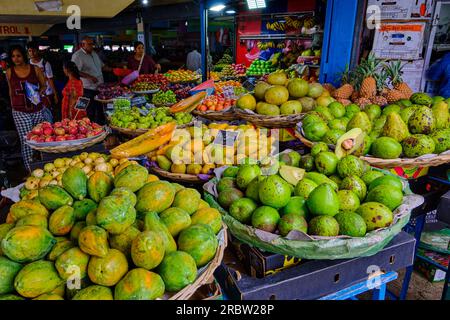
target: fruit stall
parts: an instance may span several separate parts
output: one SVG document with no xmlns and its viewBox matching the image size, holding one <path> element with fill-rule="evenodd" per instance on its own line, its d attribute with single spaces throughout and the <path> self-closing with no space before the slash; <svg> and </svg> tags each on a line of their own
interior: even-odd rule
<svg viewBox="0 0 450 320">
<path fill-rule="evenodd" d="M 21 183 L 1 191 L 0 220 L 0 300 L 341 300 L 372 299 L 406 300 L 416 260 L 431 260 L 424 250 L 436 250 L 432 239 L 444 239 L 438 250 L 444 257 L 449 255 L 448 227 L 444 225 L 438 233 L 422 237 L 422 230 L 439 220 L 436 215 L 449 216 L 450 154 L 450 98 L 413 90 L 405 79 L 405 64 L 399 59 L 382 60 L 372 53 L 349 65 L 332 81 L 323 74 L 322 43 L 327 24 L 323 15 L 326 4 L 283 0 L 284 9 L 271 8 L 272 13 L 261 12 L 253 17 L 243 9 L 235 19 L 237 31 L 235 55 L 223 54 L 203 82 L 201 73 L 182 68 L 158 74 L 141 74 L 130 81 L 125 79 L 101 85 L 94 99 L 102 105 L 107 124 L 101 126 L 88 117 L 38 123 L 24 138 L 26 144 L 40 157 L 30 165 L 32 169 Z M 446 274 L 443 297 L 447 294 L 448 278 Z M 399 290 L 391 290 L 393 281 Z"/>
</svg>

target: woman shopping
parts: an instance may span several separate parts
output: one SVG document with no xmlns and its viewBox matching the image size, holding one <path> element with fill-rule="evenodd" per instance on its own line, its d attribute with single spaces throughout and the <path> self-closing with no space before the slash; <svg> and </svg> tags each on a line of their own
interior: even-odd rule
<svg viewBox="0 0 450 320">
<path fill-rule="evenodd" d="M 63 93 L 62 108 L 62 119 L 72 119 L 79 120 L 87 116 L 86 111 L 82 110 L 75 109 L 78 98 L 83 96 L 83 84 L 80 78 L 79 70 L 73 61 L 69 61 L 64 64 L 63 69 L 65 74 L 68 78 L 68 81 L 62 92 Z"/>
<path fill-rule="evenodd" d="M 161 70 L 161 66 L 155 62 L 151 56 L 145 54 L 145 49 L 143 43 L 138 41 L 134 43 L 134 52 L 129 58 L 127 67 L 131 70 L 138 70 L 142 59 L 142 63 L 139 74 L 153 74 Z"/>
<path fill-rule="evenodd" d="M 26 51 L 22 46 L 13 46 L 10 50 L 10 56 L 12 63 L 10 68 L 6 72 L 9 88 L 13 117 L 19 136 L 21 142 L 22 154 L 25 167 L 29 170 L 33 152 L 31 148 L 25 144 L 25 137 L 27 133 L 31 131 L 34 126 L 45 121 L 41 99 L 45 97 L 45 93 L 47 88 L 45 77 L 40 68 L 29 64 Z"/>
</svg>

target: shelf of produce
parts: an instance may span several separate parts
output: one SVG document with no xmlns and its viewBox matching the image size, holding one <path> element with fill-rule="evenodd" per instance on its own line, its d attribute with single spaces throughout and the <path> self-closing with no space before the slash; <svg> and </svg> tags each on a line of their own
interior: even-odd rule
<svg viewBox="0 0 450 320">
<path fill-rule="evenodd" d="M 296 35 L 276 34 L 267 34 L 263 35 L 246 35 L 240 36 L 239 40 L 291 40 L 312 40 L 314 36 L 310 35 Z"/>
<path fill-rule="evenodd" d="M 241 300 L 291 300 L 295 299 L 302 300 L 316 299 L 341 290 L 365 280 L 367 281 L 368 271 L 386 273 L 400 270 L 413 264 L 415 239 L 405 232 L 401 232 L 381 251 L 372 256 L 341 260 L 315 260 L 305 261 L 299 265 L 284 270 L 263 278 L 254 278 L 237 270 L 240 266 L 235 263 L 227 265 L 226 261 L 215 271 L 215 276 L 225 293 L 230 299 Z M 377 270 L 371 270 L 369 266 L 378 266 Z"/>
</svg>

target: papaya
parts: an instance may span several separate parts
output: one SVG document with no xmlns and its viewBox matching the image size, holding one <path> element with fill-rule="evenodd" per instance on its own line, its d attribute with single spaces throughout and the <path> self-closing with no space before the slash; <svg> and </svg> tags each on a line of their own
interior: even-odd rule
<svg viewBox="0 0 450 320">
<path fill-rule="evenodd" d="M 129 200 L 121 196 L 108 196 L 103 199 L 99 204 L 96 215 L 97 224 L 112 234 L 119 234 L 125 231 L 129 227 L 133 224 L 136 218 L 136 212 L 135 208 L 131 205 Z"/>
<path fill-rule="evenodd" d="M 123 233 L 116 235 L 111 235 L 110 240 L 110 247 L 118 250 L 124 253 L 127 257 L 131 257 L 131 246 L 132 242 L 137 236 L 141 231 L 137 228 L 133 226 L 128 227 Z"/>
<path fill-rule="evenodd" d="M 88 194 L 91 199 L 98 203 L 99 202 L 110 193 L 113 188 L 113 180 L 110 175 L 106 173 L 101 171 L 96 171 L 89 179 L 87 185 Z"/>
<path fill-rule="evenodd" d="M 26 298 L 34 298 L 51 291 L 63 283 L 63 279 L 60 278 L 52 262 L 48 261 L 35 261 L 23 267 L 17 275 L 14 281 L 14 288 L 20 295 Z"/>
<path fill-rule="evenodd" d="M 72 300 L 75 295 L 79 292 L 85 288 L 86 288 L 93 284 L 90 281 L 88 277 L 79 280 L 77 279 L 72 279 L 75 281 L 66 281 L 67 285 L 66 284 L 66 289 L 65 298 L 68 300 Z"/>
<path fill-rule="evenodd" d="M 87 225 L 85 221 L 78 221 L 80 222 L 76 222 L 72 228 L 70 234 L 70 240 L 74 243 L 78 243 L 78 240 L 79 234 L 83 228 L 85 228 Z"/>
<path fill-rule="evenodd" d="M 162 278 L 164 282 L 166 290 L 172 292 L 176 292 L 182 289 L 188 285 L 193 283 L 197 277 L 197 270 L 196 263 L 192 256 L 185 252 L 181 251 L 175 251 L 165 255 L 164 259 L 158 267 L 158 273 Z"/>
<path fill-rule="evenodd" d="M 77 247 L 72 247 L 74 248 L 69 249 L 57 257 L 55 262 L 55 266 L 57 270 L 59 275 L 62 279 L 67 280 L 74 277 L 85 278 L 87 274 L 87 270 L 90 257 L 89 255 L 85 253 Z"/>
<path fill-rule="evenodd" d="M 93 210 L 97 209 L 97 205 L 93 200 L 89 199 L 82 199 L 84 200 L 76 201 L 73 204 L 74 213 L 76 222 L 77 221 L 82 221 L 86 220 L 86 215 Z"/>
<path fill-rule="evenodd" d="M 139 212 L 154 212 L 159 213 L 165 210 L 171 206 L 174 200 L 175 196 L 175 189 L 169 182 L 165 181 L 156 181 L 145 184 L 138 192 L 137 197 L 136 210 Z"/>
<path fill-rule="evenodd" d="M 174 207 L 167 209 L 160 214 L 160 218 L 162 223 L 166 226 L 172 236 L 175 237 L 183 230 L 191 225 L 191 219 L 188 213 L 182 209 Z"/>
<path fill-rule="evenodd" d="M 92 225 L 97 225 L 97 221 L 96 214 L 97 210 L 95 209 L 88 213 L 86 217 L 86 221 L 85 221 L 87 226 Z"/>
<path fill-rule="evenodd" d="M 181 232 L 178 238 L 178 250 L 186 252 L 193 257 L 196 263 L 197 267 L 201 267 L 205 265 L 215 256 L 217 249 L 218 245 L 218 241 L 212 229 L 209 225 L 201 224 L 197 224 L 189 227 Z"/>
<path fill-rule="evenodd" d="M 50 215 L 49 222 L 49 229 L 52 234 L 58 236 L 69 234 L 75 222 L 74 208 L 66 205 L 61 207 L 56 210 Z"/>
<path fill-rule="evenodd" d="M 196 190 L 191 188 L 184 188 L 186 189 L 179 190 L 176 194 L 173 202 L 172 207 L 176 207 L 180 208 L 184 210 L 190 215 L 197 211 L 199 206 L 201 197 L 200 193 Z"/>
<path fill-rule="evenodd" d="M 15 225 L 12 223 L 3 223 L 5 224 L 0 224 L 0 256 L 4 255 L 3 254 L 2 247 L 1 248 L 1 243 L 3 239 L 10 230 L 14 228 Z"/>
<path fill-rule="evenodd" d="M 22 265 L 11 260 L 5 257 L 0 257 L 0 295 L 5 294 L 12 293 L 14 290 L 14 279 L 23 266 Z"/>
<path fill-rule="evenodd" d="M 69 249 L 74 247 L 75 245 L 74 243 L 66 238 L 62 237 L 56 237 L 56 242 L 52 249 L 47 256 L 47 260 L 51 261 L 55 261 L 59 255 L 60 255 Z"/>
<path fill-rule="evenodd" d="M 221 229 L 222 225 L 222 218 L 220 213 L 217 209 L 213 208 L 204 208 L 196 211 L 191 217 L 192 225 L 199 224 L 205 224 L 210 226 L 216 235 Z"/>
<path fill-rule="evenodd" d="M 142 188 L 146 182 L 148 177 L 148 170 L 144 167 L 137 164 L 133 164 L 128 166 L 115 176 L 114 181 L 114 185 L 116 188 L 125 187 L 129 189 L 133 192 L 135 192 Z"/>
<path fill-rule="evenodd" d="M 105 257 L 102 258 L 98 257 L 92 257 L 89 263 L 88 270 L 88 275 L 90 280 L 94 283 L 99 285 L 108 286 L 112 286 L 116 285 L 119 281 L 128 271 L 128 264 L 126 256 L 118 250 L 114 249 L 110 249 Z"/>
<path fill-rule="evenodd" d="M 73 198 L 77 200 L 81 200 L 85 198 L 87 194 L 87 177 L 84 171 L 77 167 L 72 166 L 67 168 L 64 172 L 62 176 L 62 186 Z"/>
<path fill-rule="evenodd" d="M 56 242 L 55 239 L 49 231 L 43 228 L 35 226 L 22 226 L 20 227 L 16 227 L 10 230 L 6 235 L 1 244 L 3 252 L 8 258 L 16 262 L 22 263 L 35 261 L 44 257 L 52 248 Z"/>
<path fill-rule="evenodd" d="M 65 294 L 65 283 L 62 284 L 47 294 L 57 295 L 63 298 L 64 298 Z"/>
<path fill-rule="evenodd" d="M 167 228 L 162 222 L 159 217 L 157 213 L 152 212 L 145 214 L 144 223 L 144 231 L 153 231 L 159 233 L 163 238 L 165 250 L 166 253 L 172 252 L 177 250 L 176 242 Z"/>
<path fill-rule="evenodd" d="M 141 267 L 145 269 L 150 270 L 158 266 L 161 262 L 165 254 L 165 250 L 163 238 L 160 234 L 153 231 L 144 231 L 137 236 L 133 241 L 131 247 L 131 254 L 132 260 L 137 267 Z"/>
<path fill-rule="evenodd" d="M 88 226 L 81 230 L 78 239 L 78 243 L 81 250 L 86 253 L 93 256 L 104 257 L 107 255 L 109 249 L 107 240 L 108 236 L 106 231 L 100 227 L 96 226 Z"/>
<path fill-rule="evenodd" d="M 48 212 L 47 208 L 40 203 L 36 201 L 32 200 L 22 200 L 12 205 L 10 209 L 10 213 L 11 217 L 14 222 L 26 216 L 35 214 L 37 215 L 41 215 L 45 217 L 48 217 L 49 212 Z"/>
<path fill-rule="evenodd" d="M 12 294 L 6 294 L 4 295 L 0 295 L 0 301 L 5 300 L 25 300 L 25 298 Z"/>
<path fill-rule="evenodd" d="M 115 300 L 154 300 L 163 296 L 165 289 L 164 283 L 161 277 L 155 273 L 139 267 L 128 272 L 124 277 L 115 287 L 114 296 Z"/>
<path fill-rule="evenodd" d="M 65 300 L 60 295 L 48 293 L 46 293 L 41 295 L 36 298 L 32 299 L 35 300 Z"/>
<path fill-rule="evenodd" d="M 15 222 L 12 216 L 11 212 L 8 212 L 6 219 L 5 223 L 6 222 L 8 224 L 14 224 Z"/>
<path fill-rule="evenodd" d="M 16 224 L 17 227 L 22 226 L 36 226 L 41 227 L 45 229 L 47 229 L 48 225 L 47 217 L 42 215 L 37 214 L 33 214 L 31 215 L 25 216 L 19 219 Z"/>
<path fill-rule="evenodd" d="M 73 200 L 69 193 L 68 193 L 62 188 L 58 186 L 54 185 L 49 185 L 45 187 L 40 189 L 39 190 L 39 199 L 40 203 L 50 210 L 55 210 L 62 206 L 67 205 L 71 206 L 73 204 Z"/>
<path fill-rule="evenodd" d="M 72 299 L 73 300 L 113 300 L 113 296 L 112 292 L 110 288 L 98 285 L 92 285 L 90 286 L 85 288 L 78 291 Z"/>
<path fill-rule="evenodd" d="M 188 112 L 194 105 L 194 109 L 207 95 L 206 91 L 202 91 L 198 93 L 180 101 L 172 106 L 171 105 L 170 112 L 173 113 L 184 112 Z"/>
<path fill-rule="evenodd" d="M 176 127 L 176 122 L 171 122 L 169 123 L 149 130 L 145 133 L 127 142 L 122 144 L 115 148 L 110 151 L 111 155 L 115 158 L 128 158 L 146 154 L 156 149 L 165 144 L 171 140 L 172 134 Z"/>
<path fill-rule="evenodd" d="M 114 169 L 114 176 L 118 175 L 120 172 L 128 166 L 134 164 L 138 164 L 138 162 L 133 160 L 134 161 L 128 161 L 128 159 L 124 159 L 127 160 L 127 161 L 120 164 Z"/>
<path fill-rule="evenodd" d="M 136 205 L 137 201 L 137 197 L 135 193 L 134 193 L 129 189 L 125 187 L 121 187 L 119 188 L 115 188 L 110 194 L 110 196 L 121 196 L 130 201 L 130 202 L 133 207 Z"/>
</svg>

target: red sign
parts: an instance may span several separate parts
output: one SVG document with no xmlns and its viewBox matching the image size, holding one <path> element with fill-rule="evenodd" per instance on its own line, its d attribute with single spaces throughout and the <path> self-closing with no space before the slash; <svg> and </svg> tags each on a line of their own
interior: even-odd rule
<svg viewBox="0 0 450 320">
<path fill-rule="evenodd" d="M 8 36 L 13 35 L 31 35 L 31 31 L 29 27 L 22 25 L 14 25 L 0 24 L 0 35 Z"/>
</svg>

